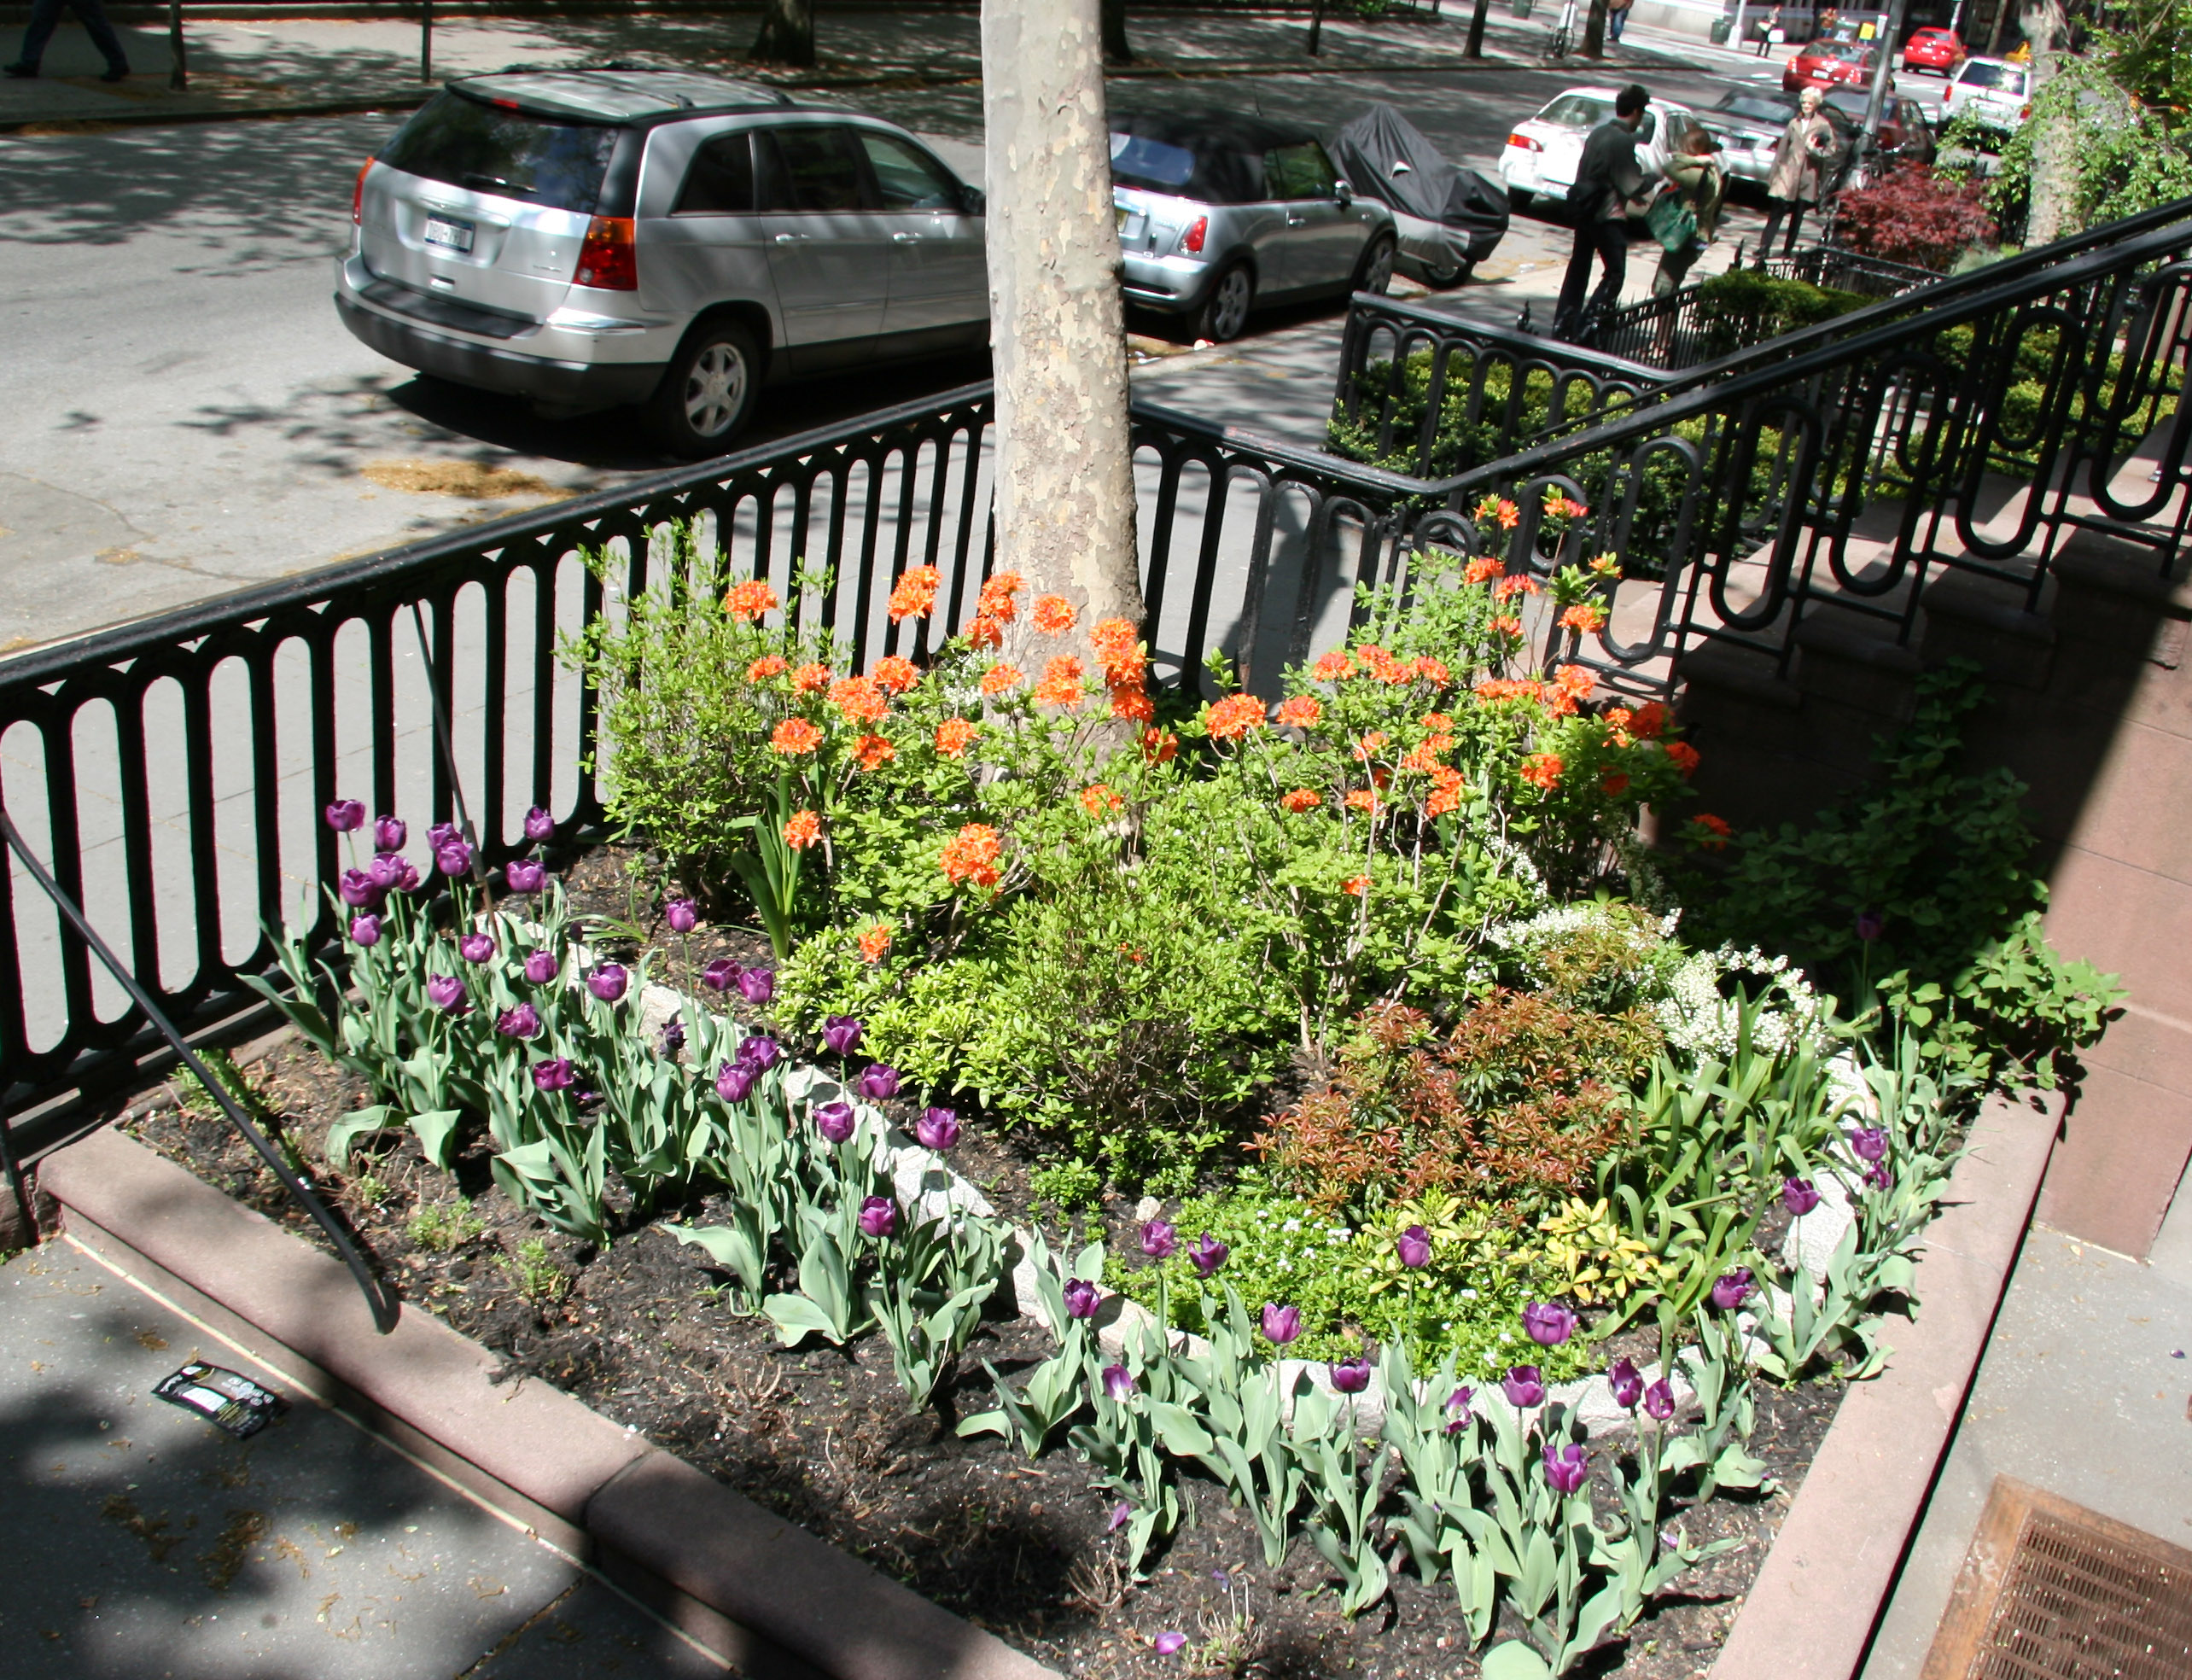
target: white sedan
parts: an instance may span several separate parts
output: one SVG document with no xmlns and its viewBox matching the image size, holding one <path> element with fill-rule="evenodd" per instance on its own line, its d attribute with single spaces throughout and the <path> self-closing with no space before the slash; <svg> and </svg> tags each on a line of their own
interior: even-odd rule
<svg viewBox="0 0 2192 1680">
<path fill-rule="evenodd" d="M 1565 201 L 1573 184 L 1587 137 L 1594 128 L 1612 117 L 1618 91 L 1612 87 L 1584 87 L 1565 90 L 1534 116 L 1516 125 L 1509 136 L 1497 167 L 1514 207 L 1521 210 L 1538 196 Z M 1636 155 L 1647 184 L 1664 178 L 1666 163 L 1690 131 L 1699 125 L 1688 107 L 1652 99 L 1636 132 Z"/>
</svg>

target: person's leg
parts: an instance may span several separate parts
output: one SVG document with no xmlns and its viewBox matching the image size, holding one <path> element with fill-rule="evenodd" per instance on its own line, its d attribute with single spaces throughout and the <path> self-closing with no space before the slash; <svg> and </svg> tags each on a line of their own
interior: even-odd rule
<svg viewBox="0 0 2192 1680">
<path fill-rule="evenodd" d="M 1589 223 L 1578 224 L 1570 260 L 1564 277 L 1551 329 L 1554 336 L 1563 336 L 1573 330 L 1583 304 L 1589 281 L 1593 254 L 1596 248 Z"/>
<path fill-rule="evenodd" d="M 1588 306 L 1587 314 L 1593 318 L 1618 306 L 1624 280 L 1629 238 L 1625 219 L 1618 217 L 1596 223 L 1595 244 L 1606 271 Z"/>
<path fill-rule="evenodd" d="M 32 0 L 30 17 L 16 62 L 7 68 L 12 73 L 32 76 L 38 75 L 44 52 L 58 22 L 67 0 Z"/>
<path fill-rule="evenodd" d="M 117 79 L 128 73 L 126 52 L 105 13 L 101 0 L 68 0 L 93 44 L 100 51 L 107 64 L 110 76 Z"/>
<path fill-rule="evenodd" d="M 1767 215 L 1764 229 L 1757 248 L 1756 266 L 1763 268 L 1771 252 L 1771 247 L 1776 230 L 1789 208 L 1790 201 L 1781 198 L 1769 196 L 1767 201 Z"/>
<path fill-rule="evenodd" d="M 1792 201 L 1789 206 L 1786 236 L 1782 251 L 1784 256 L 1792 255 L 1797 242 L 1806 206 L 1803 200 Z"/>
</svg>

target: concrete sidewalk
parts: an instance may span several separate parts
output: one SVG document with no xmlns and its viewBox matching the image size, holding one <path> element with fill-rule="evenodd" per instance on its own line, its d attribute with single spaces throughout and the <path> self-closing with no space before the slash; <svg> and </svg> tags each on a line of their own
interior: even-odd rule
<svg viewBox="0 0 2192 1680">
<path fill-rule="evenodd" d="M 170 51 L 165 32 L 146 25 L 121 26 L 133 74 L 118 85 L 96 81 L 102 62 L 71 15 L 49 47 L 42 79 L 0 83 L 0 131 L 406 108 L 419 102 L 445 79 L 515 66 L 574 66 L 610 60 L 707 67 L 801 90 L 979 84 L 978 17 L 973 10 L 824 13 L 819 26 L 817 68 L 796 73 L 751 64 L 743 56 L 758 27 L 759 12 L 498 18 L 463 15 L 435 22 L 431 81 L 420 79 L 421 31 L 417 22 L 391 18 L 192 20 L 186 25 L 187 91 L 169 89 Z M 1415 23 L 1326 20 L 1318 56 L 1305 54 L 1307 20 L 1296 16 L 1158 15 L 1130 20 L 1137 61 L 1106 73 L 1112 81 L 1254 76 L 1551 68 L 1541 55 L 1551 26 L 1544 9 L 1518 23 L 1504 4 L 1488 23 L 1484 60 L 1466 57 L 1466 14 Z M 1612 44 L 1605 61 L 1562 61 L 1580 81 L 1697 66 L 1717 53 L 1674 36 Z M 23 31 L 0 27 L 0 56 L 15 57 Z"/>
<path fill-rule="evenodd" d="M 726 1671 L 598 1580 L 341 1418 L 299 1397 L 285 1417 L 245 1442 L 151 1396 L 153 1385 L 195 1356 L 280 1389 L 265 1372 L 64 1239 L 0 1267 L 0 1482 L 9 1520 L 0 1631 L 14 1680 L 223 1680 L 238 1675 L 310 1675 L 319 1680 L 609 1680 L 609 1677 L 720 1675 Z"/>
</svg>

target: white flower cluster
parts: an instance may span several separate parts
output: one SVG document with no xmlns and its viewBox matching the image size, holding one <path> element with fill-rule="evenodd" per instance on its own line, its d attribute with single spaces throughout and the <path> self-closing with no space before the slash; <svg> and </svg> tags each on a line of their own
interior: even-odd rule
<svg viewBox="0 0 2192 1680">
<path fill-rule="evenodd" d="M 1654 1014 L 1670 1044 L 1698 1057 L 1723 1059 L 1734 1053 L 1740 1024 L 1741 1005 L 1722 990 L 1724 981 L 1732 976 L 1756 1004 L 1752 1022 L 1752 1042 L 1757 1048 L 1775 1053 L 1800 1042 L 1824 1054 L 1832 1040 L 1822 1024 L 1827 1006 L 1785 956 L 1768 956 L 1755 948 L 1741 950 L 1725 945 L 1717 950 L 1694 953 L 1673 971 Z"/>
</svg>

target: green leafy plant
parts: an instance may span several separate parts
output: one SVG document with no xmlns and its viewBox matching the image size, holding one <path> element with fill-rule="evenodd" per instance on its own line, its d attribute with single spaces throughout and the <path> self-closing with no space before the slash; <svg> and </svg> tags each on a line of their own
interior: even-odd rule
<svg viewBox="0 0 2192 1680">
<path fill-rule="evenodd" d="M 551 1256 L 545 1242 L 539 1239 L 528 1239 L 518 1244 L 514 1251 L 503 1258 L 504 1272 L 521 1297 L 539 1305 L 551 1304 L 562 1299 L 569 1287 L 569 1279 Z"/>
<path fill-rule="evenodd" d="M 451 1202 L 422 1203 L 405 1228 L 412 1244 L 432 1252 L 452 1253 L 486 1234 L 487 1223 L 475 1214 L 469 1199 L 460 1196 Z"/>
</svg>

